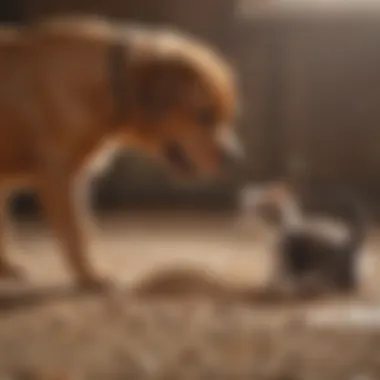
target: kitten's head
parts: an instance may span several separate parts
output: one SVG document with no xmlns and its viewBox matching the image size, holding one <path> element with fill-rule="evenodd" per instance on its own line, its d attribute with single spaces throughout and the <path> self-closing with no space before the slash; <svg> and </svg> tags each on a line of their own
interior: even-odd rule
<svg viewBox="0 0 380 380">
<path fill-rule="evenodd" d="M 249 186 L 242 190 L 241 197 L 241 211 L 246 222 L 250 222 L 250 224 L 261 225 L 268 229 L 277 230 L 298 223 L 299 219 L 299 208 L 293 192 L 289 185 L 282 182 L 255 186 Z"/>
</svg>

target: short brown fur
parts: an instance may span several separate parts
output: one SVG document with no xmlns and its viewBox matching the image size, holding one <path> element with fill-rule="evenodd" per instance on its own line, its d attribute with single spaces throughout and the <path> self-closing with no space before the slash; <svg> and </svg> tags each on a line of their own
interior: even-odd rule
<svg viewBox="0 0 380 380">
<path fill-rule="evenodd" d="M 227 64 L 207 47 L 186 37 L 169 32 L 124 27 L 99 19 L 73 19 L 63 18 L 43 22 L 34 26 L 26 33 L 10 29 L 0 30 L 0 116 L 2 125 L 0 131 L 0 170 L 1 206 L 3 211 L 8 192 L 18 187 L 29 186 L 37 190 L 48 217 L 57 234 L 68 262 L 79 283 L 86 286 L 96 286 L 103 283 L 90 264 L 79 210 L 81 206 L 74 189 L 77 178 L 85 178 L 97 169 L 97 156 L 106 143 L 112 143 L 108 153 L 113 152 L 113 146 L 138 146 L 157 158 L 166 159 L 164 148 L 167 142 L 175 141 L 184 156 L 192 164 L 193 174 L 209 176 L 220 167 L 220 146 L 215 137 L 222 125 L 230 123 L 235 111 L 235 87 L 233 74 Z M 115 120 L 115 100 L 109 78 L 109 48 L 115 41 L 125 47 L 125 75 L 128 80 L 126 112 L 125 120 Z M 1 242 L 0 257 L 0 275 L 7 276 L 17 274 L 5 256 L 4 248 Z M 213 118 L 208 125 L 200 125 L 198 115 L 205 109 L 211 109 Z M 180 173 L 182 167 L 171 162 Z"/>
</svg>

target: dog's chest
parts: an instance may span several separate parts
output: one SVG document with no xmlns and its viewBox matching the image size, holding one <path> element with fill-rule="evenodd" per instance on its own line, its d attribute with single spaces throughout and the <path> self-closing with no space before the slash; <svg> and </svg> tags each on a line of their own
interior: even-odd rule
<svg viewBox="0 0 380 380">
<path fill-rule="evenodd" d="M 89 177 L 95 177 L 100 175 L 107 171 L 114 161 L 116 157 L 121 150 L 121 145 L 118 141 L 114 140 L 109 140 L 99 144 L 98 148 L 94 150 L 94 152 L 87 158 L 82 170 L 85 175 Z"/>
</svg>

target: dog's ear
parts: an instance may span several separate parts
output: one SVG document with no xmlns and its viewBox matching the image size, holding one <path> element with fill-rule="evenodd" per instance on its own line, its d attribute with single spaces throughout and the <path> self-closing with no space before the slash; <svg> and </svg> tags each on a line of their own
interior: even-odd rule
<svg viewBox="0 0 380 380">
<path fill-rule="evenodd" d="M 158 122 L 164 118 L 170 110 L 178 106 L 183 98 L 189 90 L 191 81 L 194 77 L 190 69 L 184 63 L 174 59 L 158 59 L 151 60 L 141 65 L 136 78 L 136 100 L 139 108 L 147 121 L 154 122 Z"/>
</svg>

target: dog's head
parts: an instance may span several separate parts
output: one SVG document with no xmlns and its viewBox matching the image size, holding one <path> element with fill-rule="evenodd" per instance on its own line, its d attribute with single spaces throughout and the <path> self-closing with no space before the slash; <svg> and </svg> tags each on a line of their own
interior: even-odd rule
<svg viewBox="0 0 380 380">
<path fill-rule="evenodd" d="M 150 45 L 143 50 L 137 59 L 134 74 L 134 101 L 133 136 L 136 142 L 150 152 L 162 158 L 179 173 L 188 177 L 212 175 L 241 157 L 242 151 L 234 130 L 236 107 L 236 91 L 233 73 L 224 61 L 209 49 L 187 38 L 168 33 L 151 37 Z"/>
</svg>

